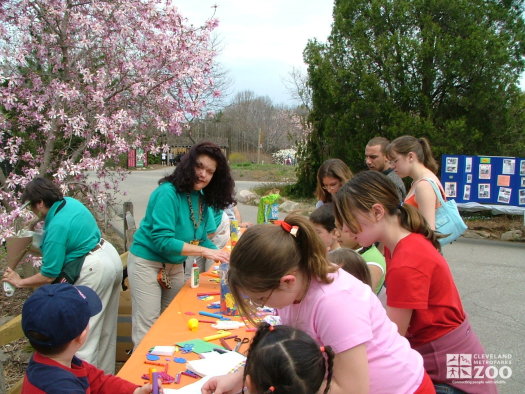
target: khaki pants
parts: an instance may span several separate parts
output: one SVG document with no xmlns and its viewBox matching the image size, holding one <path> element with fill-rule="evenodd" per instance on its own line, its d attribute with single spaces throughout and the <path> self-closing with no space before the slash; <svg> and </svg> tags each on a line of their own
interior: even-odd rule
<svg viewBox="0 0 525 394">
<path fill-rule="evenodd" d="M 167 276 L 171 279 L 172 285 L 172 289 L 166 289 L 160 286 L 157 280 L 158 271 L 162 268 L 162 263 L 147 260 L 129 253 L 128 258 L 128 277 L 130 286 L 132 306 L 132 342 L 136 348 L 144 336 L 153 324 L 177 294 L 184 283 L 184 279 L 183 264 L 172 264 L 166 263 Z"/>
<path fill-rule="evenodd" d="M 118 253 L 111 243 L 105 241 L 100 249 L 89 253 L 85 259 L 79 278 L 74 285 L 83 285 L 89 287 L 97 293 L 102 303 L 102 309 L 100 313 L 92 317 L 89 322 L 89 331 L 87 341 L 77 353 L 77 357 L 94 365 L 109 374 L 113 374 L 115 370 L 116 344 L 118 309 L 122 276 L 122 263 Z"/>
</svg>

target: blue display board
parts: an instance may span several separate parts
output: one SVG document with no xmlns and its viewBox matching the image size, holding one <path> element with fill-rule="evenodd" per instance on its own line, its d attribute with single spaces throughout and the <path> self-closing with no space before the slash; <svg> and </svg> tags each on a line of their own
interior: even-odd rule
<svg viewBox="0 0 525 394">
<path fill-rule="evenodd" d="M 475 202 L 482 204 L 501 205 L 525 207 L 525 158 L 490 156 L 442 155 L 441 180 L 447 196 L 459 203 Z"/>
</svg>

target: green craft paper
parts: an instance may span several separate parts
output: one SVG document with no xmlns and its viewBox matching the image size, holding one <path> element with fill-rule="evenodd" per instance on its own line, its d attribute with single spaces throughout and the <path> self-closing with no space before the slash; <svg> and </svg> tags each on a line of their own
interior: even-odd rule
<svg viewBox="0 0 525 394">
<path fill-rule="evenodd" d="M 191 344 L 194 345 L 193 349 L 192 351 L 198 354 L 212 351 L 217 348 L 226 350 L 225 348 L 221 346 L 214 343 L 205 341 L 201 339 L 192 339 L 194 340 L 190 340 L 182 342 L 178 342 L 176 345 L 180 347 L 182 347 L 187 344 Z"/>
</svg>

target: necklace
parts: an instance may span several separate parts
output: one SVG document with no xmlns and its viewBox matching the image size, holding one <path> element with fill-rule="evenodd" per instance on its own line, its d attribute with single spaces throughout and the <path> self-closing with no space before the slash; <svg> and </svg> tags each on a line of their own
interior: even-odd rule
<svg viewBox="0 0 525 394">
<path fill-rule="evenodd" d="M 190 193 L 186 193 L 188 203 L 190 212 L 190 217 L 194 227 L 195 232 L 196 231 L 202 222 L 203 214 L 203 206 L 202 201 L 199 194 L 199 197 L 198 195 L 199 209 L 199 216 L 198 221 L 196 221 L 191 199 Z"/>
</svg>

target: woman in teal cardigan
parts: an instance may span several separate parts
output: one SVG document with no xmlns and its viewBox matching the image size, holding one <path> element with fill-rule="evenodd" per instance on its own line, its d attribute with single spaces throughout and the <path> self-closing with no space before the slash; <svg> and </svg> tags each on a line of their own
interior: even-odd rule
<svg viewBox="0 0 525 394">
<path fill-rule="evenodd" d="M 210 142 L 202 142 L 192 147 L 177 166 L 173 173 L 159 181 L 159 185 L 150 196 L 144 218 L 135 234 L 128 259 L 128 271 L 132 302 L 132 340 L 136 348 L 145 334 L 178 292 L 184 283 L 184 273 L 183 264 L 187 256 L 199 256 L 218 261 L 229 261 L 229 253 L 216 248 L 207 235 L 215 230 L 216 226 L 212 209 L 223 209 L 235 202 L 234 195 L 234 184 L 226 158 L 218 146 Z"/>
</svg>

